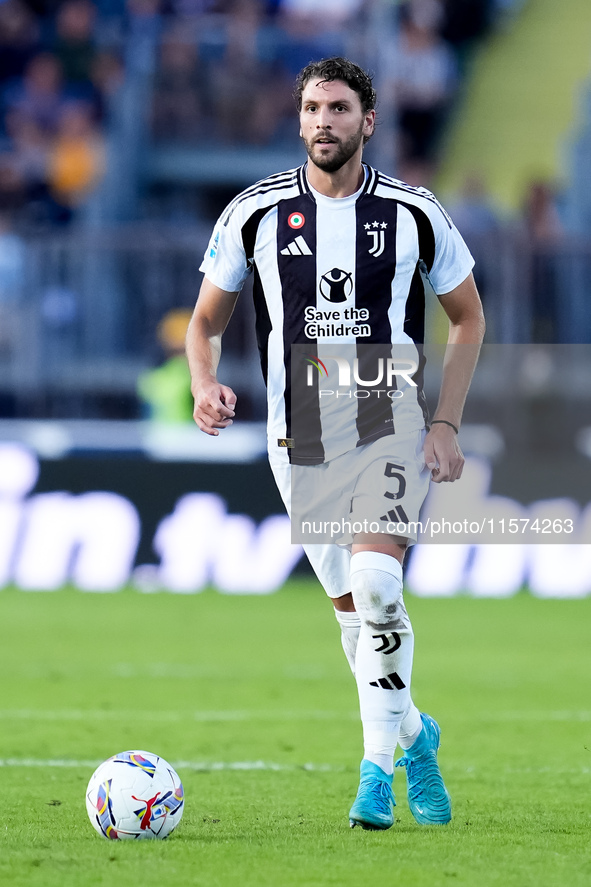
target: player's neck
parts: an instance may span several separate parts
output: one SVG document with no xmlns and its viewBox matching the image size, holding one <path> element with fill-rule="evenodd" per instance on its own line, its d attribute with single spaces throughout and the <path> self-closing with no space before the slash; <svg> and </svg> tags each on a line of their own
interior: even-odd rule
<svg viewBox="0 0 591 887">
<path fill-rule="evenodd" d="M 307 175 L 309 183 L 315 190 L 328 197 L 336 199 L 351 196 L 361 187 L 365 175 L 360 156 L 355 156 L 336 172 L 330 173 L 319 168 L 310 160 L 307 169 Z"/>
</svg>

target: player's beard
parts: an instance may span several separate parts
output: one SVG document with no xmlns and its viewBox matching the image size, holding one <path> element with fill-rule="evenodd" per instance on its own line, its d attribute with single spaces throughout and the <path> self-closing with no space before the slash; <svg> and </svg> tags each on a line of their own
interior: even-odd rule
<svg viewBox="0 0 591 887">
<path fill-rule="evenodd" d="M 330 173 L 334 173 L 340 169 L 354 156 L 363 140 L 362 132 L 364 123 L 362 122 L 358 131 L 344 142 L 338 139 L 331 133 L 327 133 L 325 137 L 332 139 L 337 146 L 337 150 L 332 155 L 325 157 L 319 156 L 313 152 L 317 144 L 316 139 L 320 137 L 318 136 L 311 140 L 303 139 L 308 156 L 315 166 L 324 171 Z"/>
</svg>

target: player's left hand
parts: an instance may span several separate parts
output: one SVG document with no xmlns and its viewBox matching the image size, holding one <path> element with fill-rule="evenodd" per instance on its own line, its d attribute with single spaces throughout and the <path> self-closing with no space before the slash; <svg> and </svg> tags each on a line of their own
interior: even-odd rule
<svg viewBox="0 0 591 887">
<path fill-rule="evenodd" d="M 464 464 L 464 456 L 458 443 L 455 431 L 450 427 L 444 424 L 434 424 L 425 439 L 424 446 L 425 463 L 430 470 L 432 480 L 437 483 L 448 481 L 453 482 L 461 477 Z"/>
</svg>

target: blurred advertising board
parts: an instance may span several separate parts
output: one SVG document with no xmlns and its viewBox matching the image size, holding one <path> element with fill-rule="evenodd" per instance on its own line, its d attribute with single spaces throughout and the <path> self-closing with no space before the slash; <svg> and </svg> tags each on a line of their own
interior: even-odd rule
<svg viewBox="0 0 591 887">
<path fill-rule="evenodd" d="M 220 464 L 154 461 L 140 455 L 117 456 L 93 455 L 42 460 L 20 443 L 0 443 L 0 588 L 12 583 L 24 590 L 53 590 L 70 582 L 84 591 L 114 592 L 131 582 L 142 592 L 163 591 L 193 594 L 212 584 L 224 593 L 270 593 L 282 585 L 303 554 L 300 547 L 291 543 L 290 522 L 284 513 L 266 461 Z"/>
<path fill-rule="evenodd" d="M 0 588 L 13 584 L 24 590 L 51 590 L 70 583 L 85 591 L 109 592 L 130 584 L 142 592 L 196 593 L 210 585 L 230 595 L 272 593 L 295 571 L 310 571 L 282 505 L 265 457 L 265 429 L 261 423 L 238 423 L 217 439 L 209 439 L 194 427 L 167 429 L 140 422 L 21 422 L 4 420 L 0 422 Z M 406 563 L 406 585 L 412 593 L 424 596 L 508 597 L 525 588 L 539 597 L 573 598 L 591 595 L 591 349 L 587 346 L 517 346 L 505 351 L 484 352 L 469 397 L 459 441 L 467 457 L 462 479 L 454 484 L 432 484 L 420 517 L 419 540 Z"/>
</svg>

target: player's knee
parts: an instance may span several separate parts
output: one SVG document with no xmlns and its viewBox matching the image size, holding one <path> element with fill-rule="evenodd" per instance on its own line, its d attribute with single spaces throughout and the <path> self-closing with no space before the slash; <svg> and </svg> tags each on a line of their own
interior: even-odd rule
<svg viewBox="0 0 591 887">
<path fill-rule="evenodd" d="M 356 609 L 361 619 L 373 629 L 377 631 L 392 631 L 409 629 L 410 625 L 402 597 L 402 570 L 398 561 L 386 555 L 373 552 L 360 552 L 351 558 L 351 589 Z"/>
</svg>

